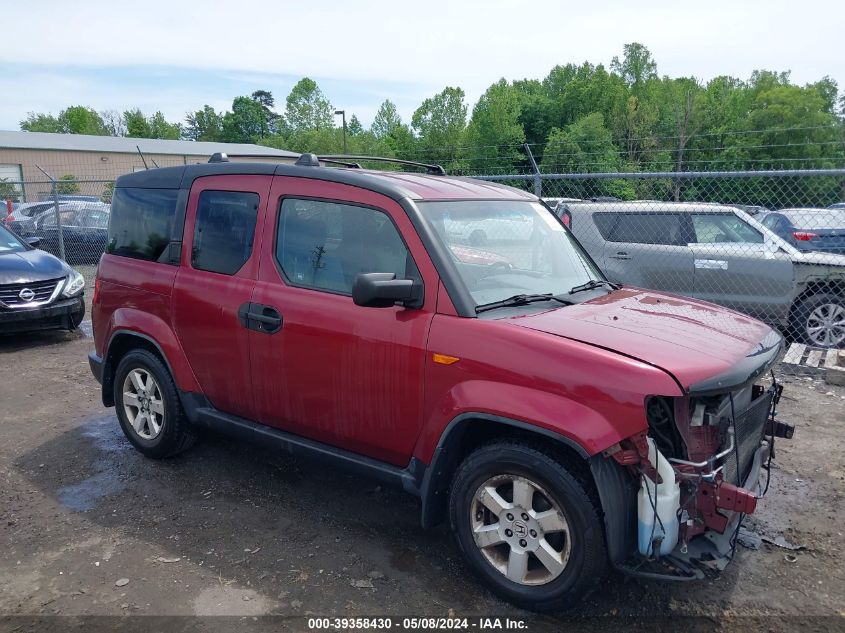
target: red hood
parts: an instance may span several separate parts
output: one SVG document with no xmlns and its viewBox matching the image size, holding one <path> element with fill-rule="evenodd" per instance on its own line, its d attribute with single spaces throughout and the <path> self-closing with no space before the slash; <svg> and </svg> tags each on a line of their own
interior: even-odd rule
<svg viewBox="0 0 845 633">
<path fill-rule="evenodd" d="M 780 338 L 767 325 L 744 315 L 712 304 L 652 291 L 630 288 L 625 288 L 599 298 L 575 305 L 508 319 L 515 325 L 569 338 L 615 351 L 659 367 L 671 373 L 684 388 L 728 374 L 736 368 L 762 364 L 753 360 L 775 345 L 780 345 Z M 774 358 L 774 354 L 768 353 L 767 358 Z"/>
</svg>

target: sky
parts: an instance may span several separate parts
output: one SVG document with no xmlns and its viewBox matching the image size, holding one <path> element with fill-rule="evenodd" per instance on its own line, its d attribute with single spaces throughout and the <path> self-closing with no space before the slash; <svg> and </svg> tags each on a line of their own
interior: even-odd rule
<svg viewBox="0 0 845 633">
<path fill-rule="evenodd" d="M 704 81 L 723 74 L 747 79 L 754 69 L 791 70 L 793 81 L 803 85 L 829 75 L 845 90 L 845 56 L 842 52 L 845 1 L 809 0 L 799 3 L 776 0 L 712 0 L 701 2 L 631 0 L 506 2 L 501 0 L 404 1 L 369 0 L 365 2 L 265 0 L 143 0 L 5 1 L 3 10 L 4 33 L 0 45 L 0 129 L 16 129 L 29 111 L 54 113 L 70 105 L 88 105 L 98 110 L 140 108 L 148 114 L 160 109 L 170 121 L 183 121 L 186 112 L 209 104 L 221 111 L 230 108 L 233 97 L 261 89 L 273 91 L 279 112 L 290 89 L 303 76 L 314 78 L 333 105 L 369 125 L 381 101 L 392 99 L 406 123 L 423 99 L 451 85 L 464 88 L 470 108 L 490 84 L 500 79 L 544 78 L 554 65 L 587 61 L 608 65 L 627 42 L 641 42 L 651 50 L 661 75 L 696 77 Z"/>
</svg>

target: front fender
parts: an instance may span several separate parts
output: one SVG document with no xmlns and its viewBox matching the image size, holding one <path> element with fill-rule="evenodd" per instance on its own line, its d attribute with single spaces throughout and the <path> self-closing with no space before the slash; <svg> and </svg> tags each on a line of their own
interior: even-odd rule
<svg viewBox="0 0 845 633">
<path fill-rule="evenodd" d="M 108 344 L 105 351 L 105 357 L 108 363 L 110 349 L 114 340 L 121 334 L 127 334 L 140 337 L 152 343 L 159 351 L 163 357 L 179 390 L 185 392 L 197 392 L 201 391 L 200 387 L 183 350 L 174 332 L 168 323 L 159 317 L 152 314 L 129 307 L 116 309 L 112 314 L 108 327 L 107 338 Z"/>
</svg>

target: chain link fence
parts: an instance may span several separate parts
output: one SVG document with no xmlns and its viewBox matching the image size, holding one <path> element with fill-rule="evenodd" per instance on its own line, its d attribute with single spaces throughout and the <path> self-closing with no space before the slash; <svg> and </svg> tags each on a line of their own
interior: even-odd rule
<svg viewBox="0 0 845 633">
<path fill-rule="evenodd" d="M 541 196 L 560 216 L 610 280 L 630 285 L 670 292 L 726 306 L 775 326 L 791 338 L 814 347 L 845 348 L 845 203 L 845 169 L 724 172 L 557 174 L 534 173 L 475 177 L 523 188 Z M 474 235 L 475 245 L 495 241 L 499 236 Z"/>
<path fill-rule="evenodd" d="M 684 295 L 729 307 L 774 325 L 794 339 L 812 346 L 845 348 L 845 203 L 845 169 L 785 170 L 713 172 L 590 173 L 543 173 L 531 162 L 529 173 L 472 176 L 521 188 L 541 196 L 561 216 L 596 263 L 612 281 Z M 46 173 L 42 181 L 0 182 L 4 225 L 79 269 L 91 281 L 96 263 L 106 247 L 113 180 L 56 178 Z M 449 228 L 467 247 L 461 257 L 519 267 L 529 265 L 513 255 L 527 251 L 513 247 L 513 240 L 528 239 L 532 228 L 515 217 L 485 226 L 454 225 Z"/>
</svg>

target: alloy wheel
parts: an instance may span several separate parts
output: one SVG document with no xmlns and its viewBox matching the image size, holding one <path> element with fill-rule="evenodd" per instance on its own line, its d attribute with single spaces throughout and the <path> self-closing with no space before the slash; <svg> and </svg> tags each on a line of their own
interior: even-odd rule
<svg viewBox="0 0 845 633">
<path fill-rule="evenodd" d="M 123 383 L 123 397 L 122 401 L 127 420 L 139 437 L 146 440 L 153 440 L 161 431 L 164 420 L 165 406 L 160 387 L 150 372 L 141 368 L 135 368 L 128 373 Z"/>
<path fill-rule="evenodd" d="M 845 306 L 834 303 L 825 303 L 815 307 L 806 318 L 805 329 L 808 337 L 813 344 L 824 347 L 836 347 L 845 342 Z"/>
<path fill-rule="evenodd" d="M 523 476 L 504 474 L 487 479 L 476 491 L 471 506 L 471 526 L 476 545 L 490 565 L 513 582 L 523 585 L 542 585 L 552 581 L 562 573 L 568 563 L 572 546 L 568 522 L 562 510 L 552 496 L 539 484 Z"/>
</svg>

